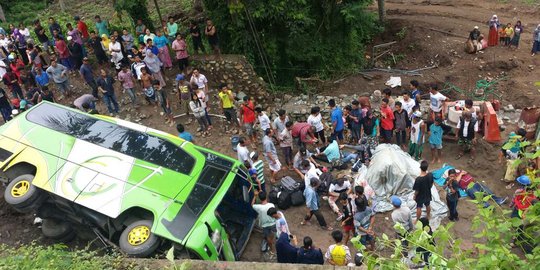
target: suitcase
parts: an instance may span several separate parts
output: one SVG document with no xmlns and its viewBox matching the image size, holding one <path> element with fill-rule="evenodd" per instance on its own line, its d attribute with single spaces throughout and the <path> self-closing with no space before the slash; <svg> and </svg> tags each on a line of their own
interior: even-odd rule
<svg viewBox="0 0 540 270">
<path fill-rule="evenodd" d="M 282 190 L 286 190 L 291 192 L 296 190 L 300 189 L 300 183 L 299 183 L 291 177 L 290 176 L 286 176 L 281 179 L 281 184 Z"/>
</svg>

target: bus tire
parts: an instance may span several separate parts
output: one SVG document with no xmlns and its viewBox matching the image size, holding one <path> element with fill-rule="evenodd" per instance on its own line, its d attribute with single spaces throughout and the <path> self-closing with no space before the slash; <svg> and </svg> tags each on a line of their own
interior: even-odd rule
<svg viewBox="0 0 540 270">
<path fill-rule="evenodd" d="M 153 253 L 158 247 L 160 243 L 159 237 L 155 235 L 151 232 L 152 224 L 152 220 L 140 220 L 132 223 L 125 228 L 122 233 L 119 240 L 119 246 L 128 256 L 142 258 L 147 257 Z"/>
<path fill-rule="evenodd" d="M 7 186 L 4 193 L 4 197 L 6 202 L 20 212 L 29 212 L 33 210 L 42 203 L 44 196 L 43 192 L 32 184 L 33 178 L 34 180 L 34 175 L 30 174 L 23 174 L 13 179 Z"/>
<path fill-rule="evenodd" d="M 68 242 L 74 239 L 76 235 L 76 233 L 72 227 L 68 222 L 54 219 L 43 219 L 41 228 L 44 236 L 48 238 L 56 240 L 60 242 Z"/>
</svg>

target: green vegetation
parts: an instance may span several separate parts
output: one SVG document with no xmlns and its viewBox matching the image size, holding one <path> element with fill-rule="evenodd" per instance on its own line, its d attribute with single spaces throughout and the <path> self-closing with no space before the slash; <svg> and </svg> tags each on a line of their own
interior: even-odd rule
<svg viewBox="0 0 540 270">
<path fill-rule="evenodd" d="M 24 245 L 18 248 L 14 248 L 3 245 L 0 245 L 0 269 L 13 269 L 22 270 L 45 269 L 65 269 L 76 270 L 99 269 L 125 269 L 123 263 L 123 257 L 106 255 L 104 256 L 98 256 L 97 252 L 86 249 L 80 250 L 68 250 L 66 246 L 61 244 L 45 247 L 33 244 L 28 245 Z"/>
<path fill-rule="evenodd" d="M 373 1 L 365 0 L 345 0 L 341 1 L 325 0 L 256 0 L 247 2 L 239 1 L 203 0 L 208 14 L 215 23 L 219 31 L 220 44 L 223 53 L 244 54 L 254 65 L 257 69 L 258 73 L 264 75 L 268 82 L 268 76 L 275 77 L 276 85 L 291 85 L 294 81 L 294 77 L 308 77 L 317 75 L 323 79 L 337 73 L 348 72 L 352 70 L 362 68 L 365 62 L 364 55 L 364 46 L 379 29 L 375 14 L 365 9 Z M 261 54 L 266 56 L 263 62 Z M 269 68 L 270 72 L 266 72 L 265 67 Z M 258 44 L 262 47 L 260 51 Z"/>
</svg>

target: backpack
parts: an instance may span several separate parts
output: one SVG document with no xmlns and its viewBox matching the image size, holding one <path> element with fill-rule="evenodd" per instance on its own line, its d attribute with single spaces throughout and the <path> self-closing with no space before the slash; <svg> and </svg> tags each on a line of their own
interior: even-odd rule
<svg viewBox="0 0 540 270">
<path fill-rule="evenodd" d="M 292 192 L 300 189 L 300 183 L 299 183 L 291 177 L 290 176 L 286 176 L 281 179 L 281 186 L 283 191 L 288 190 L 286 191 Z"/>
<path fill-rule="evenodd" d="M 326 173 L 322 173 L 319 177 L 320 183 L 318 187 L 317 188 L 317 193 L 322 194 L 327 194 L 330 185 L 334 180 L 334 179 L 333 175 L 329 172 L 324 172 Z"/>
<path fill-rule="evenodd" d="M 282 190 L 282 191 L 278 193 L 278 200 L 277 205 L 279 209 L 285 210 L 291 207 L 292 203 L 291 196 L 292 192 L 286 190 Z"/>
<path fill-rule="evenodd" d="M 277 189 L 273 188 L 268 194 L 268 201 L 273 204 L 276 205 L 278 204 L 278 195 L 279 191 Z"/>
<path fill-rule="evenodd" d="M 299 206 L 305 203 L 305 199 L 302 191 L 300 190 L 295 190 L 291 195 L 291 202 L 292 206 Z"/>
<path fill-rule="evenodd" d="M 343 245 L 338 245 L 336 244 L 332 250 L 330 252 L 330 256 L 337 266 L 345 266 L 346 264 L 346 251 Z"/>
</svg>

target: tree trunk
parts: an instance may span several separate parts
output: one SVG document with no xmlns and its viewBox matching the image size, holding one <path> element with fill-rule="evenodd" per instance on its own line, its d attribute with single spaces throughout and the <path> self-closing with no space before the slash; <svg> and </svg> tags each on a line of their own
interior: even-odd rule
<svg viewBox="0 0 540 270">
<path fill-rule="evenodd" d="M 6 20 L 4 12 L 2 7 L 0 4 L 0 21 L 2 22 L 6 22 Z"/>
<path fill-rule="evenodd" d="M 385 13 L 384 0 L 377 0 L 378 4 L 378 8 L 379 20 L 381 23 L 384 23 L 385 19 Z"/>
<path fill-rule="evenodd" d="M 62 12 L 65 12 L 66 10 L 65 1 L 63 0 L 59 0 L 59 4 Z"/>
</svg>

